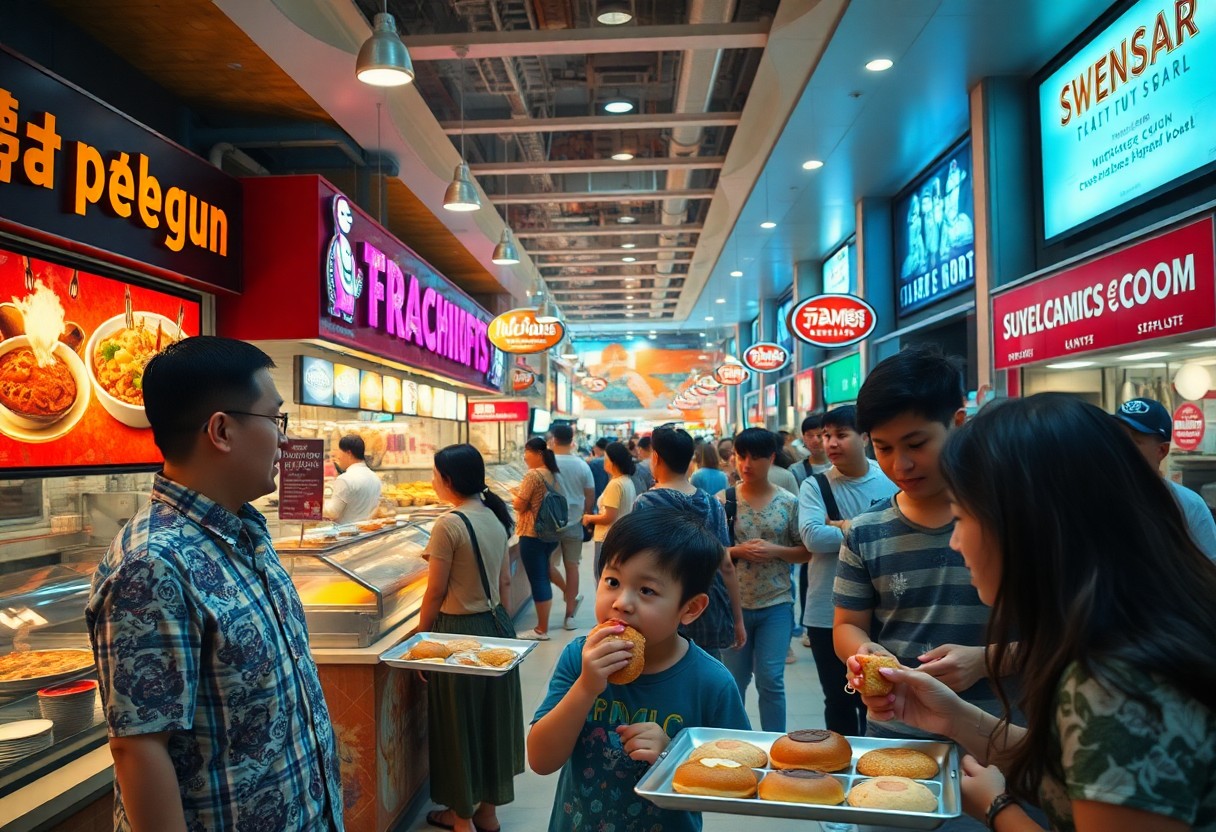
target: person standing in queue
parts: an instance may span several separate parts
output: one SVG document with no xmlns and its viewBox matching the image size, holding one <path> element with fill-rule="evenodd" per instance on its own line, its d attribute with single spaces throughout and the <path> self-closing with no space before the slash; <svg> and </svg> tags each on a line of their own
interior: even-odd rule
<svg viewBox="0 0 1216 832">
<path fill-rule="evenodd" d="M 549 489 L 557 490 L 558 466 L 552 450 L 548 448 L 544 439 L 533 437 L 525 443 L 524 459 L 528 469 L 514 497 L 513 506 L 516 511 L 520 554 L 531 589 L 538 624 L 532 630 L 522 633 L 517 637 L 528 640 L 545 641 L 550 639 L 549 622 L 553 593 L 550 575 L 550 558 L 557 546 L 556 540 L 542 540 L 536 536 L 536 519 L 542 502 Z"/>
<path fill-rule="evenodd" d="M 508 544 L 513 524 L 505 503 L 486 486 L 484 461 L 479 451 L 467 443 L 444 447 L 434 458 L 433 485 L 439 498 L 455 508 L 436 519 L 424 555 L 429 564 L 428 581 L 416 630 L 511 639 L 517 635 L 500 599 L 507 597 L 510 583 Z M 465 832 L 499 829 L 496 808 L 514 800 L 513 777 L 524 772 L 524 740 L 520 676 L 517 668 L 499 677 L 438 673 L 429 678 L 428 711 L 431 800 L 447 808 L 427 813 L 428 825 Z"/>
<path fill-rule="evenodd" d="M 608 439 L 601 437 L 596 442 L 592 448 L 591 455 L 586 461 L 592 473 L 595 497 L 598 501 L 611 478 L 605 469 L 605 458 L 606 448 L 610 444 Z"/>
<path fill-rule="evenodd" d="M 570 524 L 561 534 L 559 543 L 564 571 L 564 587 L 565 605 L 564 628 L 568 630 L 576 629 L 574 619 L 583 598 L 579 591 L 579 568 L 584 540 L 582 523 L 578 522 L 584 514 L 593 513 L 595 505 L 594 479 L 588 464 L 573 453 L 573 430 L 568 424 L 557 424 L 552 427 L 550 433 L 551 439 L 550 446 L 555 456 L 559 471 L 557 478 L 558 488 L 567 498 Z"/>
<path fill-rule="evenodd" d="M 824 431 L 824 414 L 811 414 L 804 419 L 801 425 L 801 442 L 809 454 L 793 465 L 790 469 L 794 474 L 799 487 L 808 478 L 816 474 L 826 473 L 833 466 L 826 452 L 823 435 Z"/>
<path fill-rule="evenodd" d="M 698 468 L 689 479 L 692 484 L 710 494 L 716 494 L 726 489 L 729 485 L 727 475 L 720 470 L 720 463 L 715 444 L 711 442 L 706 442 L 696 448 L 695 459 Z"/>
<path fill-rule="evenodd" d="M 627 448 L 621 443 L 615 442 L 608 445 L 605 450 L 604 467 L 611 477 L 610 481 L 598 501 L 599 512 L 593 515 L 589 514 L 582 517 L 582 525 L 594 527 L 593 538 L 597 562 L 604 539 L 614 523 L 631 512 L 636 498 L 632 477 L 635 472 L 635 464 Z"/>
<path fill-rule="evenodd" d="M 270 373 L 274 361 L 255 346 L 231 339 L 199 335 L 171 344 L 151 359 L 142 375 L 145 409 L 155 442 L 166 462 L 153 483 L 151 500 L 124 527 L 97 566 L 85 614 L 114 761 L 114 829 L 121 832 L 236 832 L 247 829 L 344 830 L 342 786 L 332 725 L 311 651 L 303 606 L 274 549 L 265 518 L 248 503 L 276 489 L 277 464 L 287 440 L 287 418 Z"/>
<path fill-rule="evenodd" d="M 337 524 L 352 523 L 369 518 L 379 505 L 382 491 L 382 484 L 379 478 L 366 464 L 364 440 L 357 434 L 346 434 L 339 441 L 338 445 L 331 454 L 331 459 L 340 474 L 332 486 L 332 496 L 324 502 L 323 516 Z"/>
</svg>

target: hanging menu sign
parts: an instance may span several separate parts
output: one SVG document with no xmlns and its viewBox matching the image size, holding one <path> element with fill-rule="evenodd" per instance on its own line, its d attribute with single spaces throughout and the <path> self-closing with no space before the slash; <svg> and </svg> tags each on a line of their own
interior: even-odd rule
<svg viewBox="0 0 1216 832">
<path fill-rule="evenodd" d="M 324 440 L 314 439 L 303 440 L 291 439 L 282 450 L 279 466 L 279 519 L 284 520 L 321 520 L 324 500 Z"/>
</svg>

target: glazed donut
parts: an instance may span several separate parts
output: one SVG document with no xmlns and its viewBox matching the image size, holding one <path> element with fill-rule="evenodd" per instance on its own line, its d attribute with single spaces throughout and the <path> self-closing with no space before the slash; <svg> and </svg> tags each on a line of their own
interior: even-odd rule
<svg viewBox="0 0 1216 832">
<path fill-rule="evenodd" d="M 594 627 L 590 632 L 594 633 L 603 628 L 616 625 L 621 625 L 625 628 L 623 632 L 612 636 L 632 643 L 632 656 L 628 666 L 610 675 L 608 679 L 609 683 L 622 685 L 631 683 L 637 679 L 643 671 L 645 662 L 645 637 L 636 629 L 616 619 L 608 619 Z"/>
<path fill-rule="evenodd" d="M 683 763 L 675 770 L 672 785 L 676 793 L 736 798 L 749 798 L 755 796 L 757 789 L 757 779 L 752 769 L 737 761 L 720 758 L 706 757 Z"/>
<path fill-rule="evenodd" d="M 838 805 L 845 801 L 845 792 L 839 781 L 835 777 L 815 771 L 802 770 L 770 771 L 759 784 L 758 797 L 763 800 L 824 805 Z"/>
<path fill-rule="evenodd" d="M 842 735 L 823 729 L 809 729 L 790 732 L 774 742 L 769 752 L 772 765 L 774 769 L 801 769 L 825 772 L 834 772 L 844 770 L 850 766 L 852 755 L 851 746 Z"/>
</svg>

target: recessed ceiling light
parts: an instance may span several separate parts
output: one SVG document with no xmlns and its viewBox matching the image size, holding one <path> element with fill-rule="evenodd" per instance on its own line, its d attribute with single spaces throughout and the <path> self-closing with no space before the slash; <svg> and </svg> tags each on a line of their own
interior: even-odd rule
<svg viewBox="0 0 1216 832">
<path fill-rule="evenodd" d="M 725 304 L 727 299 L 723 298 L 717 298 L 715 302 L 715 303 L 720 304 Z"/>
<path fill-rule="evenodd" d="M 700 332 L 698 336 L 703 338 L 706 337 L 706 333 L 704 332 Z"/>
<path fill-rule="evenodd" d="M 772 229 L 778 226 L 776 222 L 770 220 L 766 220 L 759 225 L 763 229 Z"/>
<path fill-rule="evenodd" d="M 1045 365 L 1050 369 L 1065 370 L 1078 369 L 1093 366 L 1098 362 L 1090 361 L 1072 361 L 1070 362 L 1063 362 Z"/>
<path fill-rule="evenodd" d="M 636 248 L 636 243 L 623 243 L 620 248 L 628 250 Z"/>
<path fill-rule="evenodd" d="M 625 298 L 627 300 L 631 300 L 635 299 L 635 295 L 626 295 Z"/>
<path fill-rule="evenodd" d="M 1216 340 L 1206 340 L 1204 341 L 1191 343 L 1189 346 L 1199 348 L 1209 348 L 1216 347 Z"/>
<path fill-rule="evenodd" d="M 599 23 L 612 26 L 623 25 L 633 19 L 632 9 L 628 0 L 600 0 L 598 5 L 596 18 Z"/>
<path fill-rule="evenodd" d="M 637 222 L 636 218 L 630 215 L 624 215 L 617 218 L 617 222 L 623 224 L 632 224 Z"/>
<path fill-rule="evenodd" d="M 634 109 L 634 104 L 630 101 L 623 99 L 615 99 L 607 102 L 604 106 L 606 112 L 614 114 L 622 114 L 630 112 Z"/>
<path fill-rule="evenodd" d="M 633 153 L 625 151 L 621 151 L 612 155 L 611 158 L 617 161 L 629 161 L 635 158 Z"/>
<path fill-rule="evenodd" d="M 711 316 L 705 316 L 705 321 L 709 322 L 713 322 L 715 317 Z"/>
<path fill-rule="evenodd" d="M 635 334 L 631 331 L 627 331 L 626 334 L 627 337 L 633 337 L 634 335 Z"/>
<path fill-rule="evenodd" d="M 626 309 L 628 309 L 632 310 L 634 307 L 634 305 L 632 304 L 628 304 L 627 306 L 626 304 Z"/>
<path fill-rule="evenodd" d="M 886 58 L 879 58 L 870 61 L 864 65 L 866 69 L 873 72 L 880 72 L 888 70 L 893 66 L 893 61 Z"/>
<path fill-rule="evenodd" d="M 655 335 L 657 334 L 657 330 L 650 330 L 649 333 L 651 335 Z"/>
<path fill-rule="evenodd" d="M 824 163 L 822 161 L 813 159 L 807 161 L 802 164 L 802 168 L 805 170 L 816 170 L 823 167 Z"/>
<path fill-rule="evenodd" d="M 730 276 L 737 278 L 743 276 L 743 272 L 737 269 L 730 272 Z"/>
<path fill-rule="evenodd" d="M 633 256 L 626 256 L 622 258 L 623 262 L 629 263 L 636 262 L 637 258 Z"/>
<path fill-rule="evenodd" d="M 626 312 L 624 317 L 630 318 L 634 317 L 634 313 L 632 312 Z"/>
<path fill-rule="evenodd" d="M 1163 352 L 1156 351 L 1152 352 L 1145 352 L 1117 357 L 1121 361 L 1136 361 L 1154 359 L 1169 356 L 1170 352 Z"/>
<path fill-rule="evenodd" d="M 647 337 L 651 340 L 657 340 L 657 335 L 655 334 L 651 334 Z"/>
</svg>

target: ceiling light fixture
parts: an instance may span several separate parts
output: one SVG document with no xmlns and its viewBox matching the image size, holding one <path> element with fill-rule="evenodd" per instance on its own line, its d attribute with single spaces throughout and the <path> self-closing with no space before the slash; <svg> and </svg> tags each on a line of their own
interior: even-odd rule
<svg viewBox="0 0 1216 832">
<path fill-rule="evenodd" d="M 636 248 L 636 243 L 623 243 L 620 247 L 627 250 Z"/>
<path fill-rule="evenodd" d="M 819 169 L 823 167 L 824 163 L 819 160 L 812 159 L 807 161 L 802 164 L 802 169 L 810 171 Z"/>
<path fill-rule="evenodd" d="M 356 75 L 359 81 L 372 86 L 387 87 L 407 85 L 415 79 L 415 71 L 407 49 L 399 36 L 395 18 L 387 12 L 387 0 L 385 0 L 384 12 L 374 15 L 371 37 L 361 45 L 356 62 Z"/>
<path fill-rule="evenodd" d="M 765 217 L 771 217 L 769 194 L 769 185 L 767 169 L 764 176 L 765 184 Z M 761 228 L 766 230 L 775 228 L 777 223 L 770 219 L 765 219 L 760 225 Z"/>
<path fill-rule="evenodd" d="M 444 208 L 456 212 L 472 212 L 481 209 L 481 203 L 466 160 L 465 149 L 465 133 L 464 58 L 467 53 L 467 46 L 454 47 L 454 51 L 459 58 L 460 85 L 461 161 L 455 171 L 453 179 L 445 191 Z"/>
<path fill-rule="evenodd" d="M 492 263 L 499 265 L 514 265 L 520 263 L 520 257 L 517 247 L 512 239 L 510 231 L 509 214 L 510 207 L 507 203 L 504 207 L 504 220 L 505 226 L 501 234 L 499 242 L 495 245 L 491 259 Z M 504 193 L 509 195 L 509 176 L 504 176 Z"/>
<path fill-rule="evenodd" d="M 893 61 L 886 58 L 879 58 L 870 61 L 864 65 L 866 69 L 873 72 L 882 72 L 888 70 L 893 67 Z"/>
<path fill-rule="evenodd" d="M 726 299 L 724 298 L 717 298 L 715 302 L 717 304 L 724 304 L 726 303 Z"/>
<path fill-rule="evenodd" d="M 623 224 L 632 224 L 637 222 L 637 219 L 634 217 L 629 215 L 625 215 L 617 218 L 617 222 Z"/>
<path fill-rule="evenodd" d="M 632 295 L 626 295 L 625 298 L 627 300 L 634 300 L 636 296 Z"/>
<path fill-rule="evenodd" d="M 1097 362 L 1089 361 L 1073 361 L 1069 362 L 1063 362 L 1045 365 L 1048 369 L 1067 370 L 1077 369 L 1094 366 Z"/>
<path fill-rule="evenodd" d="M 635 158 L 633 153 L 626 151 L 621 151 L 614 154 L 610 157 L 614 160 L 619 161 L 629 161 Z"/>
<path fill-rule="evenodd" d="M 631 312 L 625 312 L 625 317 L 629 318 L 633 318 L 635 313 Z"/>
<path fill-rule="evenodd" d="M 622 258 L 622 262 L 629 263 L 637 262 L 637 258 L 633 256 L 626 256 Z"/>
<path fill-rule="evenodd" d="M 730 277 L 738 278 L 743 276 L 743 272 L 737 269 L 730 272 Z"/>
<path fill-rule="evenodd" d="M 714 317 L 712 316 L 705 316 L 705 321 L 708 322 L 712 322 L 714 321 Z"/>
<path fill-rule="evenodd" d="M 1121 361 L 1136 361 L 1154 359 L 1169 356 L 1170 352 L 1151 351 L 1117 357 Z"/>
<path fill-rule="evenodd" d="M 624 99 L 614 99 L 607 102 L 604 106 L 605 111 L 612 114 L 622 114 L 630 112 L 634 109 L 634 105 L 631 101 Z"/>
<path fill-rule="evenodd" d="M 599 23 L 612 26 L 623 25 L 633 19 L 633 13 L 630 2 L 626 0 L 600 0 L 597 6 L 597 13 L 596 18 Z"/>
</svg>

